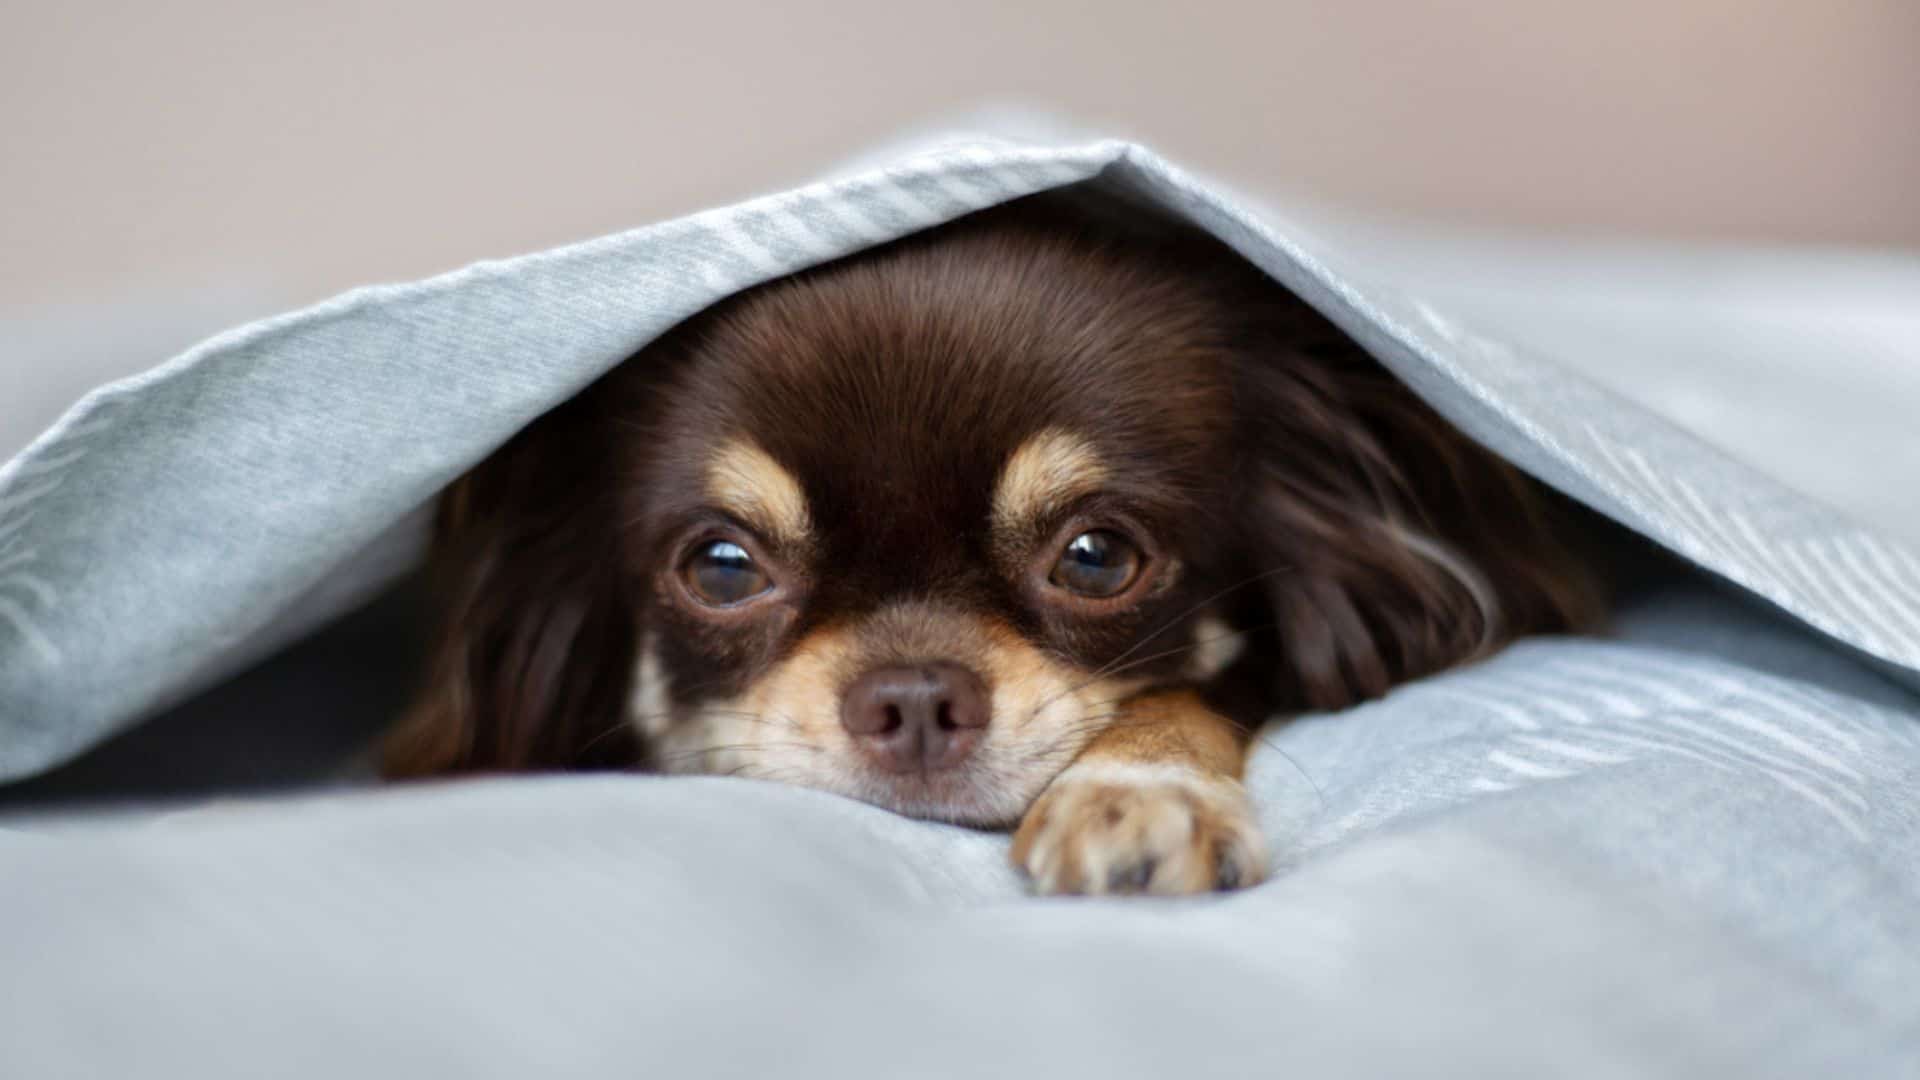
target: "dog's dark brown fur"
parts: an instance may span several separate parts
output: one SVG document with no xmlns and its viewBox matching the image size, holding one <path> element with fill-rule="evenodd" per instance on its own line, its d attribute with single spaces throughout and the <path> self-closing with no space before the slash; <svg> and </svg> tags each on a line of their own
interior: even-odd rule
<svg viewBox="0 0 1920 1080">
<path fill-rule="evenodd" d="M 651 641 L 673 713 L 739 698 L 774 667 L 833 635 L 837 687 L 868 662 L 929 660 L 946 636 L 1015 634 L 1034 655 L 1093 677 L 1120 665 L 1155 692 L 1189 685 L 1195 622 L 1214 616 L 1245 642 L 1238 659 L 1197 686 L 1208 705 L 1246 727 L 1274 714 L 1338 708 L 1487 652 L 1517 635 L 1590 626 L 1601 614 L 1600 584 L 1568 535 L 1569 507 L 1452 428 L 1324 319 L 1209 236 L 1071 192 L 1033 197 L 739 295 L 692 319 L 514 438 L 445 496 L 432 563 L 446 605 L 426 689 L 389 744 L 390 774 L 664 765 L 632 718 L 636 654 Z M 811 517 L 804 538 L 752 537 L 756 558 L 787 568 L 779 602 L 748 618 L 689 606 L 668 580 L 688 538 L 720 525 L 704 493 L 717 440 L 744 435 L 796 479 Z M 1135 600 L 1094 610 L 1047 595 L 1023 566 L 1074 521 L 1122 524 L 1165 576 Z M 1102 466 L 1102 489 L 1013 528 L 993 525 L 997 484 L 1016 449 L 1048 430 L 1083 436 Z M 918 795 L 898 808 L 940 814 Z"/>
</svg>

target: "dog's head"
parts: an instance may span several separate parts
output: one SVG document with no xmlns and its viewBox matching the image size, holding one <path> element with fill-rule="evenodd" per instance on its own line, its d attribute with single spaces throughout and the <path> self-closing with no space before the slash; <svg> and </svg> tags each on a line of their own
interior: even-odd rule
<svg viewBox="0 0 1920 1080">
<path fill-rule="evenodd" d="M 1055 194 L 1026 200 L 741 294 L 692 319 L 520 435 L 447 494 L 435 554 L 448 606 L 428 688 L 391 743 L 390 771 L 410 775 L 474 769 L 622 765 L 775 778 L 840 792 L 910 814 L 985 824 L 1008 823 L 1141 690 L 1181 684 L 1205 687 L 1252 719 L 1276 708 L 1340 705 L 1474 652 L 1511 621 L 1533 622 L 1578 601 L 1551 586 L 1532 495 L 1519 477 L 1462 439 L 1304 305 L 1199 231 Z M 1475 563 L 1481 548 L 1512 560 L 1493 575 Z M 1436 525 L 1436 515 L 1472 506 L 1474 521 Z"/>
</svg>

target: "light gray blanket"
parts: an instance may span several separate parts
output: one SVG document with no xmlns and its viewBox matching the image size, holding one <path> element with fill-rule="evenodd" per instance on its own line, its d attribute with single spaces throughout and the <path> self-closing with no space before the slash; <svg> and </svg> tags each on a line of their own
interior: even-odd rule
<svg viewBox="0 0 1920 1080">
<path fill-rule="evenodd" d="M 239 804 L 165 816 L 15 817 L 0 849 L 0 1075 L 1030 1075 L 1898 1075 L 1920 1068 L 1920 557 L 1554 365 L 1552 334 L 1466 319 L 1390 264 L 1339 250 L 1122 142 L 1058 147 L 975 141 L 896 157 L 832 181 L 659 226 L 410 285 L 373 289 L 224 335 L 143 376 L 99 390 L 0 472 L 0 779 L 46 770 L 321 623 L 405 570 L 417 539 L 417 507 L 515 430 L 691 311 L 744 286 L 1030 191 L 1089 179 L 1151 198 L 1210 228 L 1325 312 L 1461 427 L 1533 472 L 1740 588 L 1678 588 L 1627 611 L 1615 640 L 1541 639 L 1347 713 L 1275 725 L 1254 754 L 1252 781 L 1282 871 L 1266 886 L 1230 898 L 1178 903 L 1029 901 L 1004 861 L 1005 838 L 913 822 L 829 796 L 748 782 L 620 777 L 518 780 Z"/>
</svg>

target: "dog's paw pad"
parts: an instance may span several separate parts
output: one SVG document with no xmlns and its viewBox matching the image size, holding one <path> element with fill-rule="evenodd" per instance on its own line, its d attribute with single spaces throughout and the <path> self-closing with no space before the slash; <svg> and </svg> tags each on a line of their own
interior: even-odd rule
<svg viewBox="0 0 1920 1080">
<path fill-rule="evenodd" d="M 1188 894 L 1244 887 L 1258 882 L 1265 873 L 1264 845 L 1243 787 L 1231 779 L 1169 766 L 1117 766 L 1096 764 L 1072 767 L 1047 790 L 1028 812 L 1015 839 L 1013 858 L 1042 894 Z"/>
</svg>

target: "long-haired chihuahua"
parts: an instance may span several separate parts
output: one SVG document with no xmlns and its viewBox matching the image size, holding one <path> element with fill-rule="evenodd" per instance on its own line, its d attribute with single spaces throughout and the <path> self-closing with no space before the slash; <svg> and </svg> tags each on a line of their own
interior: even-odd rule
<svg viewBox="0 0 1920 1080">
<path fill-rule="evenodd" d="M 1250 734 L 1270 718 L 1340 708 L 1489 652 L 1520 634 L 1583 628 L 1600 617 L 1604 600 L 1571 506 L 1463 436 L 1313 310 L 1204 231 L 1082 189 L 1029 197 L 733 296 L 685 322 L 519 434 L 443 494 L 431 567 L 442 605 L 425 688 L 386 746 L 391 777 L 506 770 L 624 768 L 755 777 L 825 789 L 909 815 L 1016 831 L 1012 857 L 1043 893 L 1176 893 L 1246 886 L 1264 875 L 1267 850 L 1240 779 Z"/>
</svg>

